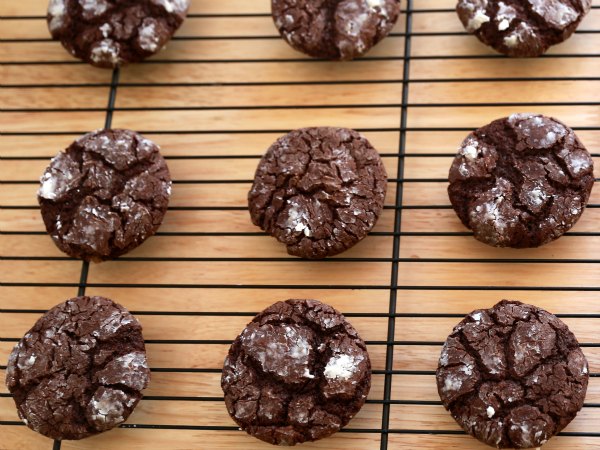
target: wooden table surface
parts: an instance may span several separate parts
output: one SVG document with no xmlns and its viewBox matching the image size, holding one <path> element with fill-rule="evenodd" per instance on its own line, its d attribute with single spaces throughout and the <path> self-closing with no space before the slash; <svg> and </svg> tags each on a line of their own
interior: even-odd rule
<svg viewBox="0 0 600 450">
<path fill-rule="evenodd" d="M 453 10 L 454 0 L 417 0 L 406 4 L 393 34 L 360 61 L 340 63 L 311 60 L 289 48 L 278 36 L 270 18 L 268 0 L 194 0 L 190 16 L 167 49 L 146 63 L 124 68 L 118 73 L 94 68 L 72 59 L 58 43 L 49 40 L 45 20 L 46 0 L 0 1 L 0 80 L 0 148 L 0 226 L 0 364 L 4 364 L 13 345 L 45 309 L 83 292 L 112 298 L 136 313 L 143 324 L 153 374 L 146 396 L 124 427 L 91 439 L 61 443 L 63 449 L 272 449 L 238 431 L 226 413 L 219 384 L 221 365 L 230 342 L 257 311 L 280 299 L 319 298 L 346 313 L 369 345 L 374 367 L 373 386 L 368 402 L 343 433 L 301 449 L 487 449 L 463 433 L 439 402 L 434 377 L 440 345 L 460 316 L 508 297 L 531 302 L 560 315 L 576 334 L 590 363 L 592 375 L 584 408 L 567 429 L 544 449 L 600 449 L 600 190 L 596 187 L 582 220 L 563 238 L 538 250 L 492 249 L 474 240 L 449 208 L 445 181 L 453 153 L 467 131 L 511 112 L 535 111 L 555 116 L 574 127 L 594 156 L 600 174 L 600 5 L 598 1 L 573 38 L 534 61 L 501 58 L 464 32 Z M 250 224 L 245 198 L 259 157 L 276 137 L 291 129 L 311 125 L 335 125 L 360 129 L 382 154 L 390 179 L 386 208 L 372 235 L 347 253 L 327 261 L 309 262 L 287 256 L 283 247 Z M 89 265 L 63 256 L 44 232 L 36 201 L 37 180 L 50 158 L 81 134 L 112 122 L 112 126 L 136 129 L 160 144 L 175 181 L 170 209 L 158 235 L 119 261 Z M 27 429 L 19 421 L 3 382 L 0 388 L 0 450 L 52 449 L 53 442 Z"/>
</svg>

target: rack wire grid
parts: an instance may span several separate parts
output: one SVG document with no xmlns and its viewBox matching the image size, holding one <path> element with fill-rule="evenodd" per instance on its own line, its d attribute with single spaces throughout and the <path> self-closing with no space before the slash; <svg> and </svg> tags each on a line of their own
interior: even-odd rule
<svg viewBox="0 0 600 450">
<path fill-rule="evenodd" d="M 578 336 L 592 369 L 586 404 L 575 421 L 544 449 L 600 449 L 600 228 L 600 188 L 596 189 L 580 222 L 560 240 L 536 250 L 492 249 L 474 240 L 455 217 L 446 195 L 447 171 L 456 148 L 469 130 L 512 112 L 533 110 L 561 118 L 575 129 L 597 159 L 600 146 L 600 6 L 597 2 L 574 36 L 538 59 L 517 60 L 500 57 L 464 32 L 453 10 L 454 0 L 405 0 L 395 32 L 363 58 L 347 64 L 309 59 L 287 47 L 271 24 L 269 0 L 194 0 L 189 17 L 167 50 L 145 63 L 113 71 L 95 69 L 72 58 L 48 36 L 45 20 L 46 0 L 1 2 L 1 161 L 0 361 L 5 362 L 13 345 L 46 309 L 77 294 L 103 295 L 122 303 L 139 317 L 144 328 L 153 379 L 145 397 L 127 423 L 116 430 L 82 441 L 51 441 L 31 431 L 19 421 L 12 400 L 3 383 L 0 394 L 0 449 L 267 449 L 271 447 L 241 433 L 226 413 L 219 382 L 221 366 L 229 344 L 257 311 L 285 298 L 318 298 L 343 311 L 367 341 L 374 368 L 372 390 L 364 408 L 341 433 L 302 449 L 486 449 L 461 431 L 438 401 L 434 373 L 442 341 L 464 314 L 508 297 L 534 303 L 558 314 Z M 311 125 L 347 126 L 361 130 L 382 154 L 390 179 L 385 211 L 370 237 L 341 256 L 323 261 L 305 261 L 288 256 L 281 245 L 251 226 L 245 200 L 258 159 L 275 138 L 291 129 Z M 45 234 L 35 198 L 38 178 L 51 157 L 82 133 L 104 126 L 136 129 L 161 145 L 175 180 L 171 205 L 161 230 L 141 247 L 116 261 L 90 265 L 63 256 Z"/>
</svg>

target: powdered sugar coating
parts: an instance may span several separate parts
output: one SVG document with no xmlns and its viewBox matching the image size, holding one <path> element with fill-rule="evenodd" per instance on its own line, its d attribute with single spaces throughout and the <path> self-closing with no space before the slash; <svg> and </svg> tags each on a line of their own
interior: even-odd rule
<svg viewBox="0 0 600 450">
<path fill-rule="evenodd" d="M 90 57 L 93 62 L 99 65 L 108 64 L 106 65 L 118 66 L 121 61 L 119 54 L 120 54 L 120 44 L 111 39 L 107 38 L 92 45 L 90 52 Z"/>
<path fill-rule="evenodd" d="M 324 377 L 331 379 L 347 379 L 351 378 L 358 368 L 358 363 L 363 360 L 362 356 L 355 357 L 351 355 L 343 354 L 338 354 L 331 357 L 324 369 Z"/>
<path fill-rule="evenodd" d="M 20 416 L 31 429 L 54 439 L 80 439 L 112 428 L 125 420 L 134 409 L 141 397 L 140 391 L 147 386 L 150 376 L 145 357 L 145 350 L 139 322 L 123 307 L 103 297 L 78 297 L 56 306 L 43 315 L 14 348 L 9 359 L 6 377 L 7 385 L 14 398 Z"/>
<path fill-rule="evenodd" d="M 73 143 L 68 149 L 55 157 L 42 176 L 38 196 L 46 228 L 59 248 L 70 255 L 90 260 L 101 260 L 113 258 L 134 248 L 156 231 L 166 211 L 170 194 L 171 181 L 168 170 L 157 146 L 136 133 L 126 130 L 103 130 L 87 134 Z"/>
<path fill-rule="evenodd" d="M 48 25 L 51 32 L 52 32 L 61 28 L 64 26 L 65 17 L 66 13 L 65 0 L 50 0 L 48 8 Z"/>
<path fill-rule="evenodd" d="M 290 382 L 296 381 L 301 382 L 310 377 L 310 363 L 313 357 L 313 351 L 312 344 L 314 337 L 310 332 L 306 331 L 295 325 L 275 325 L 267 324 L 260 326 L 251 322 L 240 336 L 242 347 L 247 354 L 258 364 L 262 371 L 276 375 L 285 379 Z"/>
<path fill-rule="evenodd" d="M 468 31 L 473 32 L 479 29 L 485 23 L 490 22 L 490 17 L 485 14 L 484 10 L 480 9 L 477 9 L 469 20 L 466 27 Z"/>
<path fill-rule="evenodd" d="M 41 186 L 38 191 L 38 195 L 42 198 L 50 200 L 55 200 L 61 197 L 77 186 L 81 179 L 82 175 L 79 169 L 79 165 L 65 154 L 61 153 L 51 160 L 51 164 L 48 170 L 44 173 L 40 179 Z"/>
<path fill-rule="evenodd" d="M 490 309 L 474 311 L 456 326 L 442 349 L 436 376 L 438 391 L 443 404 L 465 431 L 491 446 L 501 448 L 529 448 L 542 445 L 551 437 L 562 430 L 575 416 L 582 407 L 588 383 L 587 362 L 574 336 L 564 323 L 550 313 L 530 305 L 504 300 Z"/>
<path fill-rule="evenodd" d="M 272 11 L 274 22 L 283 38 L 294 48 L 315 57 L 347 60 L 356 58 L 364 54 L 386 36 L 390 32 L 398 17 L 401 3 L 397 0 L 341 0 L 330 2 L 316 2 L 309 0 L 272 0 Z"/>
<path fill-rule="evenodd" d="M 138 38 L 140 47 L 145 50 L 151 52 L 155 52 L 158 48 L 160 40 L 157 31 L 155 22 L 150 21 L 150 22 L 142 24 L 139 28 L 138 33 Z"/>
<path fill-rule="evenodd" d="M 501 0 L 498 4 L 498 10 L 496 16 L 496 20 L 499 24 L 505 22 L 510 26 L 513 20 L 517 18 L 517 10 L 512 5 L 504 3 Z M 498 28 L 502 31 L 507 28 Z"/>
<path fill-rule="evenodd" d="M 167 13 L 172 13 L 180 15 L 185 15 L 189 8 L 190 4 L 190 0 L 151 0 L 154 4 L 159 5 L 163 7 Z"/>
<path fill-rule="evenodd" d="M 541 55 L 551 46 L 566 40 L 575 30 L 581 20 L 590 9 L 591 4 L 589 0 L 468 0 L 458 0 L 456 8 L 458 15 L 466 30 L 476 35 L 482 42 L 507 55 L 519 57 L 532 57 Z"/>
<path fill-rule="evenodd" d="M 124 421 L 125 409 L 125 404 L 128 400 L 128 396 L 123 391 L 104 387 L 100 387 L 96 392 L 90 401 L 89 406 L 89 414 L 92 424 L 100 431 L 104 431 L 115 427 Z"/>
<path fill-rule="evenodd" d="M 112 360 L 103 370 L 97 373 L 97 379 L 101 384 L 106 385 L 118 384 L 127 386 L 132 389 L 140 391 L 146 388 L 150 375 L 150 371 L 148 366 L 145 352 L 137 352 L 129 353 Z M 121 325 L 124 325 L 122 320 Z"/>
<path fill-rule="evenodd" d="M 560 30 L 574 22 L 579 18 L 579 13 L 565 2 L 560 0 L 527 0 L 532 7 L 533 11 L 543 17 L 547 23 Z"/>
<path fill-rule="evenodd" d="M 535 247 L 556 239 L 573 226 L 580 216 L 589 197 L 594 180 L 592 158 L 573 131 L 558 120 L 533 113 L 519 113 L 493 122 L 471 133 L 463 142 L 450 169 L 448 191 L 451 202 L 461 221 L 474 232 L 476 238 L 490 245 L 504 247 Z"/>
<path fill-rule="evenodd" d="M 248 196 L 248 204 L 252 222 L 286 245 L 288 253 L 306 258 L 319 259 L 337 254 L 351 247 L 364 238 L 374 225 L 382 210 L 387 184 L 385 169 L 377 152 L 366 139 L 353 130 L 330 127 L 319 127 L 295 130 L 280 138 L 269 148 L 257 167 L 253 184 Z"/>
<path fill-rule="evenodd" d="M 84 19 L 89 20 L 102 15 L 112 6 L 107 0 L 77 0 L 82 9 Z"/>
<path fill-rule="evenodd" d="M 368 357 L 360 346 L 334 342 L 330 344 L 331 356 L 326 360 L 323 370 L 324 384 L 322 391 L 325 398 L 330 399 L 334 399 L 338 397 L 347 397 L 351 395 L 356 391 L 352 388 L 360 384 L 364 376 L 365 363 L 368 364 Z"/>
<path fill-rule="evenodd" d="M 189 0 L 141 0 L 134 2 L 124 2 L 113 0 L 50 0 L 47 19 L 49 28 L 53 38 L 61 41 L 64 47 L 73 55 L 98 67 L 112 68 L 127 63 L 140 61 L 159 51 L 168 41 L 184 20 L 190 4 Z"/>
<path fill-rule="evenodd" d="M 241 428 L 258 438 L 274 444 L 288 445 L 320 439 L 337 431 L 349 421 L 363 405 L 370 386 L 370 362 L 364 343 L 342 315 L 331 307 L 313 300 L 290 300 L 274 304 L 255 317 L 234 341 L 225 360 L 221 381 L 229 414 Z"/>
</svg>

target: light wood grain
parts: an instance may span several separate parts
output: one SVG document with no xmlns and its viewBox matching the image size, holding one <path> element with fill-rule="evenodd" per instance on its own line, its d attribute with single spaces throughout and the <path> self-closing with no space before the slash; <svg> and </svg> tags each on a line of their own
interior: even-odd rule
<svg viewBox="0 0 600 450">
<path fill-rule="evenodd" d="M 109 91 L 109 87 L 104 87 L 94 88 L 90 87 L 82 88 L 9 88 L 0 90 L 0 101 L 6 110 L 15 109 L 24 109 L 28 110 L 39 109 L 73 109 L 106 108 Z"/>
<path fill-rule="evenodd" d="M 597 177 L 600 171 L 600 93 L 598 48 L 600 43 L 600 9 L 594 8 L 571 39 L 551 50 L 545 58 L 522 60 L 503 58 L 465 33 L 454 12 L 455 0 L 413 0 L 410 72 L 403 170 L 398 176 L 406 14 L 402 13 L 392 35 L 361 60 L 343 63 L 311 60 L 279 40 L 270 16 L 270 0 L 193 0 L 190 16 L 171 43 L 150 62 L 121 68 L 112 126 L 136 129 L 160 145 L 175 181 L 170 209 L 158 234 L 119 261 L 90 265 L 86 294 L 111 297 L 137 314 L 144 328 L 153 379 L 130 423 L 139 428 L 123 428 L 83 441 L 63 442 L 63 450 L 271 449 L 236 429 L 221 399 L 220 370 L 229 345 L 254 314 L 279 299 L 318 298 L 345 312 L 368 344 L 374 370 L 383 371 L 386 364 L 390 295 L 397 187 L 402 186 L 399 250 L 394 341 L 390 400 L 418 403 L 390 405 L 389 450 L 483 450 L 487 448 L 469 436 L 452 434 L 460 429 L 439 403 L 434 373 L 443 341 L 462 315 L 509 298 L 530 302 L 562 316 L 581 342 L 593 374 L 600 374 L 600 326 L 599 237 L 600 207 L 588 208 L 568 236 L 541 248 L 521 251 L 490 248 L 472 239 L 449 206 L 445 180 L 452 157 L 469 130 L 516 111 L 535 111 L 555 116 L 571 126 L 595 157 Z M 2 68 L 0 158 L 0 206 L 0 245 L 0 292 L 0 339 L 0 365 L 5 364 L 14 342 L 36 322 L 41 312 L 77 294 L 82 264 L 64 257 L 44 231 L 36 200 L 37 181 L 51 158 L 81 134 L 104 126 L 112 73 L 75 61 L 58 42 L 50 41 L 45 20 L 47 0 L 0 1 L 0 16 L 33 16 L 3 21 L 0 30 Z M 249 221 L 246 196 L 260 155 L 286 130 L 311 125 L 335 125 L 359 128 L 382 155 L 390 180 L 385 209 L 371 236 L 332 262 L 299 262 Z M 368 403 L 344 432 L 302 449 L 380 449 L 385 374 L 374 374 Z M 50 450 L 53 442 L 20 425 L 0 426 L 0 450 Z M 598 433 L 600 422 L 600 376 L 591 377 L 585 407 L 565 432 Z M 558 436 L 542 448 L 549 450 L 586 450 L 600 448 L 600 437 Z M 0 397 L 0 420 L 18 421 L 11 397 Z M 232 431 L 176 429 L 180 426 L 226 426 Z M 594 189 L 590 203 L 600 205 L 600 189 Z"/>
<path fill-rule="evenodd" d="M 525 64 L 518 60 L 500 58 L 484 59 L 479 59 L 475 62 L 468 60 L 418 59 L 411 62 L 411 78 L 416 80 L 431 79 L 478 79 L 513 78 L 528 77 L 532 78 L 543 77 L 557 78 L 566 77 L 593 77 L 597 71 L 600 63 L 597 58 L 587 57 L 556 57 L 530 60 Z"/>
<path fill-rule="evenodd" d="M 121 74 L 121 78 L 124 83 L 241 83 L 312 82 L 360 80 L 367 80 L 372 79 L 375 70 L 377 80 L 401 80 L 403 62 L 398 60 L 373 61 L 365 60 L 360 60 L 352 63 L 344 62 L 336 63 L 327 61 L 297 62 L 278 62 L 212 63 L 190 63 L 183 65 L 156 63 L 142 67 L 134 66 L 124 68 Z"/>
<path fill-rule="evenodd" d="M 77 84 L 110 84 L 111 76 L 111 72 L 106 70 L 92 67 L 82 64 L 54 65 L 13 65 L 3 65 L 3 82 L 6 86 L 21 85 L 35 86 L 41 84 L 54 85 Z M 39 83 L 41 79 L 44 83 Z M 56 43 L 53 45 L 60 45 Z"/>
<path fill-rule="evenodd" d="M 283 288 L 277 289 L 264 289 L 256 288 L 249 290 L 232 288 L 228 289 L 205 288 L 201 290 L 190 288 L 163 288 L 159 289 L 132 287 L 127 289 L 108 287 L 88 287 L 86 292 L 90 295 L 102 295 L 107 296 L 127 306 L 131 311 L 144 311 L 229 313 L 234 312 L 247 313 L 247 320 L 264 308 L 265 301 L 272 303 L 280 299 L 295 298 L 312 298 L 323 299 L 333 306 L 347 313 L 387 313 L 389 308 L 389 291 L 373 289 L 321 289 L 308 286 L 292 290 Z M 74 295 L 72 288 L 56 287 L 12 287 L 2 286 L 0 290 L 0 304 L 3 309 L 9 309 L 11 304 L 23 309 L 45 310 Z"/>
</svg>

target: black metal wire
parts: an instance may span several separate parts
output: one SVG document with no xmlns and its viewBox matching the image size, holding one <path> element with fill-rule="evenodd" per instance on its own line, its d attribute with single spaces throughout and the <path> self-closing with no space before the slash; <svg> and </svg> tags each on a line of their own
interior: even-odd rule
<svg viewBox="0 0 600 450">
<path fill-rule="evenodd" d="M 389 342 L 395 340 L 395 316 L 398 297 L 398 279 L 400 247 L 400 237 L 402 218 L 402 210 L 396 208 L 394 218 L 393 258 L 390 285 L 389 312 L 386 349 L 385 367 L 386 371 L 393 370 L 394 344 Z M 412 20 L 412 0 L 407 0 L 407 9 L 405 15 L 405 26 L 406 34 L 404 40 L 404 59 L 402 83 L 402 92 L 400 116 L 400 127 L 398 152 L 400 156 L 406 154 L 406 133 L 405 129 L 407 124 L 408 112 L 410 68 Z M 380 439 L 380 450 L 388 450 L 388 433 L 383 431 L 389 429 L 390 415 L 390 403 L 384 403 L 382 410 L 382 421 Z M 392 374 L 385 374 L 384 383 L 384 401 L 390 401 L 392 393 Z M 403 205 L 403 184 L 398 184 L 396 191 L 395 206 L 398 207 Z M 404 158 L 398 157 L 397 176 L 402 178 L 404 174 Z"/>
</svg>

